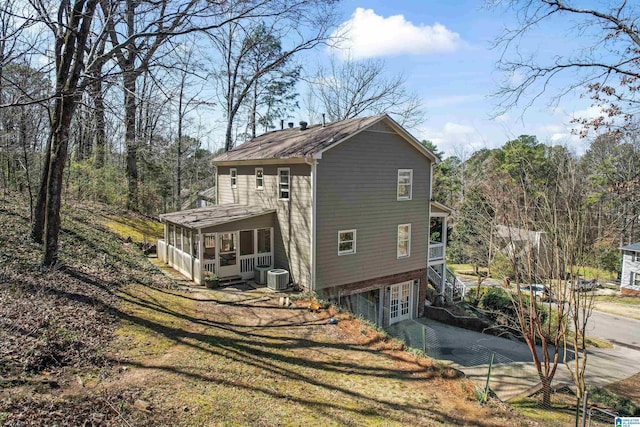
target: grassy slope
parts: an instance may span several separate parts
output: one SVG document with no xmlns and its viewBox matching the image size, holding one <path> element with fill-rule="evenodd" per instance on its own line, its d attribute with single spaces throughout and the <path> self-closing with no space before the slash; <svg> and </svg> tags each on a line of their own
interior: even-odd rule
<svg viewBox="0 0 640 427">
<path fill-rule="evenodd" d="M 0 340 L 11 344 L 0 350 L 0 425 L 58 424 L 77 425 L 86 421 L 98 425 L 527 425 L 526 421 L 501 405 L 478 406 L 473 397 L 473 385 L 457 377 L 456 372 L 424 359 L 417 359 L 369 328 L 341 314 L 338 326 L 327 325 L 328 313 L 315 314 L 298 307 L 284 309 L 259 293 L 242 296 L 222 291 L 177 291 L 174 283 L 143 257 L 137 247 L 112 234 L 106 225 L 119 215 L 100 217 L 101 206 L 66 208 L 61 239 L 61 269 L 40 271 L 38 247 L 28 242 L 28 220 L 24 207 L 11 198 L 0 201 L 0 222 L 11 225 L 0 232 Z M 133 235 L 119 225 L 121 235 Z"/>
</svg>

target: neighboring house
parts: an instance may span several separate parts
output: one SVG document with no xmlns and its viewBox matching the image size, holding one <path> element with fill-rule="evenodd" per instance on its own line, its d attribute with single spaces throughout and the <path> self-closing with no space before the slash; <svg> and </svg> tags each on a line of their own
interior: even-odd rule
<svg viewBox="0 0 640 427">
<path fill-rule="evenodd" d="M 165 224 L 165 240 L 159 242 L 158 249 L 161 258 L 197 282 L 201 282 L 206 270 L 222 276 L 253 278 L 256 266 L 267 265 L 288 270 L 292 281 L 324 298 L 337 302 L 383 326 L 421 315 L 424 306 L 428 266 L 430 262 L 441 272 L 444 267 L 445 234 L 429 248 L 430 213 L 445 219 L 449 212 L 444 206 L 431 202 L 432 168 L 439 159 L 386 114 L 370 117 L 270 132 L 253 139 L 215 158 L 218 205 L 161 215 L 161 219 Z M 444 291 L 445 281 L 441 274 L 438 284 Z"/>
<path fill-rule="evenodd" d="M 530 273 L 533 277 L 533 281 L 559 276 L 564 276 L 564 262 L 556 263 L 551 245 L 553 245 L 546 232 L 528 230 L 500 225 L 495 226 L 495 252 L 502 253 L 511 259 L 515 257 L 519 262 L 523 269 L 519 272 L 525 280 Z M 528 271 L 528 265 L 532 265 L 532 271 Z M 562 271 L 556 271 L 559 265 Z"/>
<path fill-rule="evenodd" d="M 187 194 L 183 198 L 184 202 L 182 203 L 181 210 L 190 209 L 209 206 L 215 205 L 216 199 L 216 190 L 215 186 L 199 192 L 195 194 Z"/>
<path fill-rule="evenodd" d="M 632 294 L 640 293 L 640 242 L 639 242 L 619 248 L 622 252 L 622 261 L 621 276 L 620 289 L 622 293 L 634 293 Z"/>
</svg>

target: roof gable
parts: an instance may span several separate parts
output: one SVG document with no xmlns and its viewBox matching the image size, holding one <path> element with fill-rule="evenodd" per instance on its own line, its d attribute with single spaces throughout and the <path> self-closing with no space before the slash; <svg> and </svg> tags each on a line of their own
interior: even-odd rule
<svg viewBox="0 0 640 427">
<path fill-rule="evenodd" d="M 299 128 L 292 128 L 269 132 L 252 139 L 225 153 L 221 154 L 213 159 L 213 163 L 234 162 L 280 159 L 302 159 L 312 157 L 321 158 L 322 153 L 349 139 L 363 131 L 382 121 L 424 155 L 434 162 L 438 161 L 436 156 L 386 114 L 346 120 L 325 124 L 312 125 L 303 130 Z"/>
</svg>

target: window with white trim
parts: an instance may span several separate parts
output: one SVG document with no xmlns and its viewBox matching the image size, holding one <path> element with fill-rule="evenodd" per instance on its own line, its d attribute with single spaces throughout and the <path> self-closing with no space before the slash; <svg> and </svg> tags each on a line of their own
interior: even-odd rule
<svg viewBox="0 0 640 427">
<path fill-rule="evenodd" d="M 397 258 L 404 258 L 410 256 L 411 242 L 411 224 L 398 224 L 397 241 Z"/>
<path fill-rule="evenodd" d="M 255 173 L 256 189 L 259 190 L 263 190 L 264 188 L 264 181 L 263 168 L 255 168 Z"/>
<path fill-rule="evenodd" d="M 230 171 L 230 176 L 231 188 L 236 188 L 237 186 L 237 169 L 235 168 L 231 168 Z"/>
<path fill-rule="evenodd" d="M 290 168 L 278 168 L 278 198 L 281 200 L 289 200 L 290 196 Z"/>
<path fill-rule="evenodd" d="M 355 228 L 350 230 L 340 230 L 338 233 L 338 255 L 345 255 L 352 254 L 356 253 L 356 232 Z"/>
<path fill-rule="evenodd" d="M 397 184 L 397 200 L 399 201 L 412 199 L 412 183 L 413 169 L 398 169 Z"/>
</svg>

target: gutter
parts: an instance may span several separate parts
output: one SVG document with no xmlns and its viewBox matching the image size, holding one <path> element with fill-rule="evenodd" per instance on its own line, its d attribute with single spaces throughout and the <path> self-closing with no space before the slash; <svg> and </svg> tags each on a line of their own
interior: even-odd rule
<svg viewBox="0 0 640 427">
<path fill-rule="evenodd" d="M 304 156 L 305 163 L 311 166 L 311 214 L 310 253 L 310 268 L 311 266 L 310 291 L 316 291 L 316 246 L 317 238 L 316 240 L 317 227 L 316 223 L 317 215 L 317 209 L 316 205 L 317 197 L 317 167 L 318 161 L 316 158 Z"/>
</svg>

